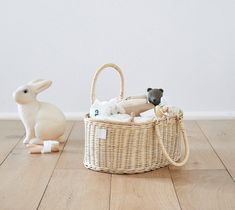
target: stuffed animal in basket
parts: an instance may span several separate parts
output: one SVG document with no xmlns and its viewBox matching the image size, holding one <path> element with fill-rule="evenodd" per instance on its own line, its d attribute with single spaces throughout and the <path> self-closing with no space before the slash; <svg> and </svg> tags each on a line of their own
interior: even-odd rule
<svg viewBox="0 0 235 210">
<path fill-rule="evenodd" d="M 63 141 L 63 135 L 65 131 L 65 117 L 61 110 L 55 106 L 51 104 L 43 102 L 37 100 L 37 95 L 52 85 L 52 81 L 39 79 L 31 82 L 25 85 L 18 88 L 13 94 L 14 99 L 18 105 L 18 111 L 21 119 L 24 125 L 26 132 L 26 136 L 23 143 L 28 144 L 43 144 L 43 140 L 54 140 Z"/>
<path fill-rule="evenodd" d="M 147 88 L 148 96 L 144 95 L 140 96 L 131 96 L 126 98 L 118 104 L 124 109 L 127 114 L 135 113 L 135 116 L 140 116 L 140 113 L 147 111 L 153 108 L 161 103 L 161 99 L 163 95 L 163 89 L 157 89 Z"/>
<path fill-rule="evenodd" d="M 140 113 L 147 111 L 154 108 L 156 106 L 161 103 L 161 99 L 163 95 L 163 89 L 155 89 L 149 88 L 147 89 L 148 93 L 148 96 L 144 95 L 138 96 L 130 96 L 122 100 L 119 100 L 116 98 L 106 101 L 100 102 L 102 101 L 97 100 L 93 103 L 90 109 L 90 116 L 93 117 L 101 117 L 99 116 L 105 117 L 117 114 L 127 114 L 131 115 L 140 116 Z"/>
<path fill-rule="evenodd" d="M 115 98 L 108 101 L 103 101 L 95 100 L 90 109 L 90 117 L 106 117 L 118 114 L 124 114 L 139 116 L 139 114 L 147 110 L 154 108 L 154 104 L 148 103 L 147 98 L 147 96 L 132 96 L 121 100 Z"/>
<path fill-rule="evenodd" d="M 90 117 L 106 117 L 117 114 L 124 114 L 125 112 L 125 110 L 120 106 L 118 102 L 119 100 L 116 98 L 114 98 L 108 101 L 100 101 L 96 99 L 95 101 L 90 108 Z"/>
<path fill-rule="evenodd" d="M 93 103 L 90 109 L 90 116 L 93 117 L 105 117 L 117 114 L 127 114 L 131 115 L 140 116 L 140 113 L 147 111 L 153 108 L 161 103 L 161 99 L 163 95 L 163 89 L 155 89 L 149 88 L 147 89 L 148 93 L 148 96 L 144 95 L 138 96 L 130 96 L 121 100 L 119 100 L 116 98 L 106 101 L 100 102 L 102 101 L 97 100 Z"/>
<path fill-rule="evenodd" d="M 128 97 L 123 100 L 119 102 L 119 106 L 121 106 L 124 111 L 124 113 L 131 115 L 140 116 L 140 113 L 144 112 L 150 109 L 154 108 L 154 105 L 148 102 L 147 96 L 145 95 L 141 95 L 143 96 L 132 96 Z"/>
<path fill-rule="evenodd" d="M 164 93 L 163 89 L 155 89 L 149 88 L 147 89 L 148 95 L 148 101 L 154 105 L 155 106 L 159 105 L 161 103 L 161 99 L 163 95 L 163 91 Z"/>
</svg>

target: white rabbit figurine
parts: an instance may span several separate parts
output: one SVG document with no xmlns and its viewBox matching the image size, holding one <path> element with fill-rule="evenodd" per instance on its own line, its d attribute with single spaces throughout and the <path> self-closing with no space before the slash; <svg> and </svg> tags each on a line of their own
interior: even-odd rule
<svg viewBox="0 0 235 210">
<path fill-rule="evenodd" d="M 39 79 L 31 82 L 24 86 L 19 87 L 13 94 L 14 99 L 18 105 L 18 110 L 26 131 L 26 136 L 23 142 L 25 144 L 43 144 L 43 140 L 54 140 L 61 141 L 63 140 L 63 136 L 65 129 L 65 117 L 61 110 L 55 106 L 51 104 L 36 100 L 37 94 L 48 88 L 52 83 L 52 81 Z"/>
</svg>

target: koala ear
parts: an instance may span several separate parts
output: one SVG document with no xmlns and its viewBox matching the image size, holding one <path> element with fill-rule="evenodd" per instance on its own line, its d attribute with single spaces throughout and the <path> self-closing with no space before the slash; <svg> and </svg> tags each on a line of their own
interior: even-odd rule
<svg viewBox="0 0 235 210">
<path fill-rule="evenodd" d="M 148 88 L 147 91 L 148 92 L 152 90 L 152 88 Z"/>
<path fill-rule="evenodd" d="M 163 93 L 164 92 L 163 89 L 158 89 Z"/>
</svg>

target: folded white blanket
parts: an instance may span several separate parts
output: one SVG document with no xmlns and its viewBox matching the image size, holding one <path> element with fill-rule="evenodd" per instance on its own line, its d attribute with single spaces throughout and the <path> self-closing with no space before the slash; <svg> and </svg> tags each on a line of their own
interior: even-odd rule
<svg viewBox="0 0 235 210">
<path fill-rule="evenodd" d="M 102 117 L 102 118 L 117 114 L 121 114 L 125 113 L 125 110 L 118 104 L 120 99 L 114 98 L 108 101 L 103 101 L 95 100 L 94 104 L 90 107 L 90 116 L 93 117 Z"/>
<path fill-rule="evenodd" d="M 145 112 L 141 113 L 141 116 L 134 117 L 134 120 L 133 117 L 127 114 L 116 114 L 108 116 L 95 116 L 94 118 L 101 120 L 109 121 L 126 122 L 130 122 L 131 119 L 133 119 L 133 122 L 137 123 L 141 123 L 151 121 L 155 118 L 157 117 L 162 118 L 164 114 L 167 117 L 171 117 L 176 116 L 182 113 L 182 112 L 179 108 L 172 106 L 165 106 L 161 107 L 158 107 L 162 110 L 161 111 L 156 117 L 154 110 L 155 109 L 151 109 Z"/>
<path fill-rule="evenodd" d="M 108 121 L 126 122 L 129 122 L 132 117 L 130 115 L 126 114 L 114 114 L 116 115 L 106 116 L 99 116 L 93 117 L 96 119 Z M 152 116 L 144 116 L 134 117 L 134 122 L 136 123 L 140 123 L 147 122 L 153 120 L 154 116 L 154 115 Z"/>
</svg>

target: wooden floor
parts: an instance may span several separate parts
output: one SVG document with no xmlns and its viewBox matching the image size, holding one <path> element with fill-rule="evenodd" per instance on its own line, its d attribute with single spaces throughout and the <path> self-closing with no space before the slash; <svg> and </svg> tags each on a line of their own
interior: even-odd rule
<svg viewBox="0 0 235 210">
<path fill-rule="evenodd" d="M 171 210 L 183 209 L 184 210 L 226 210 L 228 209 L 235 210 L 235 121 L 230 121 L 186 121 L 186 129 L 189 137 L 191 154 L 188 162 L 183 168 L 168 167 L 164 168 L 144 174 L 126 175 L 113 175 L 91 171 L 83 167 L 84 126 L 82 122 L 68 122 L 66 135 L 67 139 L 66 143 L 60 147 L 63 152 L 51 154 L 37 155 L 29 155 L 22 142 L 24 134 L 24 130 L 20 122 L 16 121 L 0 121 L 0 210 L 8 210 L 20 209 L 24 210 L 43 209 L 54 210 L 65 209 L 88 210 Z"/>
</svg>

